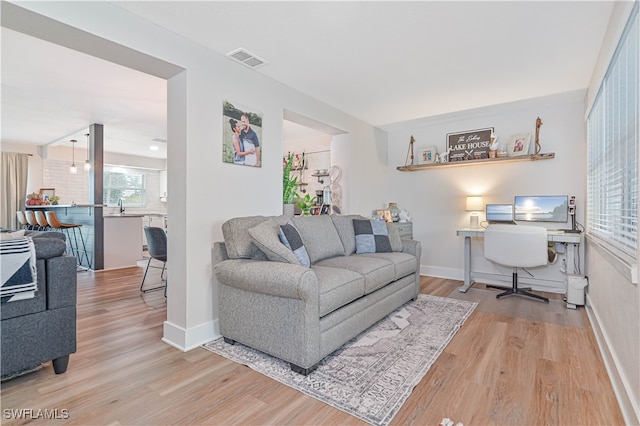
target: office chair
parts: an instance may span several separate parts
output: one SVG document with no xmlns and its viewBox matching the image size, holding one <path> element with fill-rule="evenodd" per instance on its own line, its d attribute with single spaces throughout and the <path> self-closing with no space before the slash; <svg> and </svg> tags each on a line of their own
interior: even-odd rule
<svg viewBox="0 0 640 426">
<path fill-rule="evenodd" d="M 145 226 L 144 230 L 147 240 L 147 245 L 149 256 L 149 258 L 141 285 L 140 290 L 144 293 L 153 290 L 159 289 L 164 287 L 166 297 L 166 279 L 164 286 L 160 286 L 148 289 L 143 289 L 144 284 L 149 267 L 156 268 L 161 268 L 158 266 L 150 265 L 151 260 L 155 259 L 163 262 L 161 276 L 161 280 L 163 279 L 163 275 L 166 268 L 167 256 L 167 237 L 165 232 L 162 228 Z"/>
<path fill-rule="evenodd" d="M 512 288 L 495 296 L 499 299 L 506 296 L 517 295 L 534 298 L 548 303 L 549 299 L 529 292 L 530 288 L 522 288 L 518 286 L 518 268 L 534 267 L 548 265 L 548 253 L 547 232 L 545 228 L 536 226 L 494 224 L 487 227 L 484 236 L 484 256 L 489 260 L 501 265 L 513 267 L 512 280 Z"/>
</svg>

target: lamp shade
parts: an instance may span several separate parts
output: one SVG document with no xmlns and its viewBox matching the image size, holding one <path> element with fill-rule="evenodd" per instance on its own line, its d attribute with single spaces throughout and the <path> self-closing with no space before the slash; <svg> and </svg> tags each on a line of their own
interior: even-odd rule
<svg viewBox="0 0 640 426">
<path fill-rule="evenodd" d="M 466 211 L 481 211 L 484 209 L 482 196 L 467 196 L 466 201 Z"/>
</svg>

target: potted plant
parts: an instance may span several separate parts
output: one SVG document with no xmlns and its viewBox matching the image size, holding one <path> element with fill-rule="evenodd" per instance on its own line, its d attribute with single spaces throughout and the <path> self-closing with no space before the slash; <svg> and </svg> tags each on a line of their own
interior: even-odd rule
<svg viewBox="0 0 640 426">
<path fill-rule="evenodd" d="M 52 205 L 58 205 L 60 198 L 59 196 L 53 195 L 48 198 Z"/>
<path fill-rule="evenodd" d="M 303 216 L 310 215 L 310 209 L 315 206 L 315 204 L 316 196 L 310 196 L 312 195 L 308 193 L 302 198 L 297 198 L 297 201 L 295 203 L 296 206 L 301 209 L 302 213 Z"/>
<path fill-rule="evenodd" d="M 293 166 L 294 158 L 293 154 L 289 154 L 283 172 L 283 196 L 282 200 L 283 204 L 283 213 L 288 216 L 294 216 L 294 199 L 297 195 L 297 190 L 298 186 L 297 177 L 291 175 L 291 170 Z"/>
</svg>

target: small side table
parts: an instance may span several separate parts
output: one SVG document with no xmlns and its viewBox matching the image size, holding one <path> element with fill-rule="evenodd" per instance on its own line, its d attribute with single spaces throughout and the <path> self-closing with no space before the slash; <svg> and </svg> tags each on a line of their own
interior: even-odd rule
<svg viewBox="0 0 640 426">
<path fill-rule="evenodd" d="M 413 227 L 412 222 L 394 222 L 390 224 L 397 229 L 402 240 L 403 239 L 413 239 Z"/>
</svg>

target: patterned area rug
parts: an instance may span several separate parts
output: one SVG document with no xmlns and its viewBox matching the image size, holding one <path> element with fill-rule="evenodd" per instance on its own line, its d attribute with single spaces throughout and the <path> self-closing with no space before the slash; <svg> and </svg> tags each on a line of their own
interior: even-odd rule
<svg viewBox="0 0 640 426">
<path fill-rule="evenodd" d="M 472 302 L 419 294 L 418 300 L 409 302 L 322 360 L 317 369 L 306 377 L 291 371 L 288 363 L 237 343 L 233 345 L 226 344 L 222 338 L 203 346 L 209 350 L 236 362 L 246 365 L 256 371 L 367 422 L 373 425 L 387 425 L 392 419 L 428 370 L 478 304 Z"/>
</svg>

